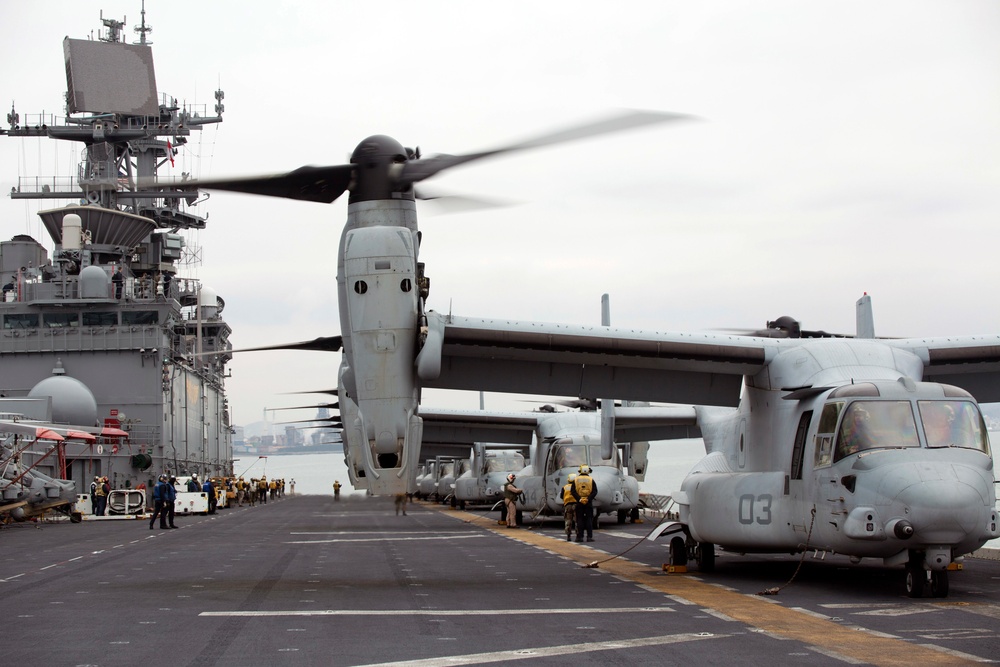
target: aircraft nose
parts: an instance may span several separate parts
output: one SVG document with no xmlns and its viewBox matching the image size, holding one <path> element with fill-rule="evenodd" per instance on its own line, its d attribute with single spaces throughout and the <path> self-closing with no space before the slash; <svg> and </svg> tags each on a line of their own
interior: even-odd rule
<svg viewBox="0 0 1000 667">
<path fill-rule="evenodd" d="M 896 496 L 896 500 L 909 509 L 908 519 L 913 528 L 913 538 L 921 543 L 948 544 L 958 544 L 971 537 L 978 537 L 984 526 L 984 512 L 988 510 L 984 502 L 982 492 L 970 484 L 948 480 L 922 481 L 905 488 Z"/>
<path fill-rule="evenodd" d="M 621 478 L 617 470 L 604 470 L 596 469 L 592 472 L 592 476 L 597 486 L 597 495 L 595 504 L 601 507 L 616 506 L 622 504 L 624 500 L 624 496 L 622 488 Z"/>
</svg>

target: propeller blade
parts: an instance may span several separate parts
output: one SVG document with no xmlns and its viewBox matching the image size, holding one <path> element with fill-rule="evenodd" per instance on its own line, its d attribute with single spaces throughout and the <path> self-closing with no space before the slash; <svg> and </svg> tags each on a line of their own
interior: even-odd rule
<svg viewBox="0 0 1000 667">
<path fill-rule="evenodd" d="M 333 403 L 329 403 L 313 405 L 302 406 L 298 406 L 275 408 L 267 408 L 270 410 L 281 410 L 304 409 L 322 408 L 335 409 L 339 409 L 339 402 L 335 402 Z"/>
<path fill-rule="evenodd" d="M 318 422 L 330 422 L 330 427 L 336 426 L 337 427 L 342 426 L 339 415 L 324 418 L 309 419 L 279 422 L 276 423 L 283 424 L 311 423 Z M 318 426 L 314 428 L 326 428 L 328 427 Z"/>
<path fill-rule="evenodd" d="M 161 180 L 144 184 L 160 188 L 169 187 L 178 187 L 182 189 L 200 189 L 228 191 L 325 203 L 332 203 L 347 190 L 353 176 L 354 166 L 349 164 L 332 166 L 304 166 L 285 173 L 259 176 L 165 182 Z"/>
<path fill-rule="evenodd" d="M 461 213 L 472 211 L 505 207 L 514 205 L 514 202 L 461 195 L 437 194 L 424 188 L 414 188 L 414 195 L 418 200 L 429 202 L 434 209 L 432 213 L 442 214 Z"/>
<path fill-rule="evenodd" d="M 313 390 L 293 392 L 284 392 L 283 394 L 287 395 L 308 394 L 326 394 L 335 396 L 339 395 L 339 391 L 336 387 L 332 389 L 318 390 Z"/>
<path fill-rule="evenodd" d="M 318 337 L 310 341 L 249 348 L 237 349 L 228 351 L 233 353 L 240 352 L 266 351 L 273 350 L 291 350 L 324 351 L 335 352 L 340 351 L 342 344 L 342 336 L 332 336 L 330 337 Z M 213 353 L 202 353 L 205 354 L 218 354 L 218 351 Z M 316 393 L 314 392 L 297 392 L 300 393 Z"/>
<path fill-rule="evenodd" d="M 422 159 L 408 161 L 403 166 L 400 182 L 404 184 L 412 184 L 431 177 L 446 169 L 472 161 L 511 152 L 537 148 L 612 133 L 659 123 L 689 120 L 695 120 L 694 116 L 675 113 L 631 110 L 610 118 L 546 134 L 524 141 L 503 146 L 490 150 L 462 155 L 437 155 Z"/>
</svg>

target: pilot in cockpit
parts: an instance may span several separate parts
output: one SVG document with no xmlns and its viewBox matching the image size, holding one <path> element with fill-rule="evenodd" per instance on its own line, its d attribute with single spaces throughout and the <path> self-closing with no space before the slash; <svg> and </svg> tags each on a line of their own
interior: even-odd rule
<svg viewBox="0 0 1000 667">
<path fill-rule="evenodd" d="M 844 419 L 841 425 L 836 454 L 836 461 L 870 446 L 871 435 L 869 431 L 869 413 L 859 405 L 852 405 Z"/>
</svg>

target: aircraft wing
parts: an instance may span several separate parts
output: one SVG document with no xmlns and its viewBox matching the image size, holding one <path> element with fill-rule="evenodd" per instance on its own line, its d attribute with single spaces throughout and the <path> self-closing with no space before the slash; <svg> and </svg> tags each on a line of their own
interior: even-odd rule
<svg viewBox="0 0 1000 667">
<path fill-rule="evenodd" d="M 694 406 L 668 406 L 662 407 L 650 406 L 648 407 L 616 407 L 614 414 L 616 442 L 628 442 L 662 440 L 701 437 L 701 431 L 697 423 L 697 416 Z"/>
<path fill-rule="evenodd" d="M 924 380 L 955 385 L 967 390 L 980 402 L 1000 402 L 1000 335 L 979 335 L 975 336 L 957 336 L 942 338 L 889 339 L 883 342 L 893 347 L 904 349 L 920 357 L 924 365 Z"/>
<path fill-rule="evenodd" d="M 737 406 L 743 375 L 758 373 L 777 349 L 781 340 L 730 335 L 661 333 L 605 327 L 507 321 L 447 316 L 432 311 L 428 313 L 427 338 L 417 360 L 417 372 L 423 387 L 566 396 L 613 397 L 617 399 L 725 406 Z"/>
<path fill-rule="evenodd" d="M 514 446 L 529 446 L 539 417 L 548 415 L 543 413 L 466 410 L 431 409 L 420 406 L 419 414 L 423 421 L 423 444 L 432 443 L 439 446 L 449 444 L 460 445 L 467 449 L 475 442 L 505 443 Z"/>
</svg>

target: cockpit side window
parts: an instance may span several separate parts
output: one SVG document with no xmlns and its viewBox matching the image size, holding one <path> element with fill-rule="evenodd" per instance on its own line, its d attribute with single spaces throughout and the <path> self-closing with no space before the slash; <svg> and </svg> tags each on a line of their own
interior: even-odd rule
<svg viewBox="0 0 1000 667">
<path fill-rule="evenodd" d="M 956 447 L 976 449 L 989 454 L 990 451 L 986 427 L 978 407 L 970 401 L 948 400 L 944 401 L 918 401 L 918 407 L 927 442 L 928 448 Z"/>
<path fill-rule="evenodd" d="M 589 445 L 589 462 L 591 466 L 605 466 L 618 467 L 618 447 L 613 447 L 612 459 L 603 459 L 601 456 L 601 445 Z"/>
<path fill-rule="evenodd" d="M 855 401 L 849 405 L 844 415 L 839 429 L 834 461 L 867 449 L 884 448 L 919 447 L 913 411 L 909 401 Z"/>
<path fill-rule="evenodd" d="M 815 438 L 814 467 L 816 468 L 830 465 L 832 461 L 834 436 L 838 419 L 845 404 L 843 401 L 826 403 L 821 414 Z"/>
</svg>

